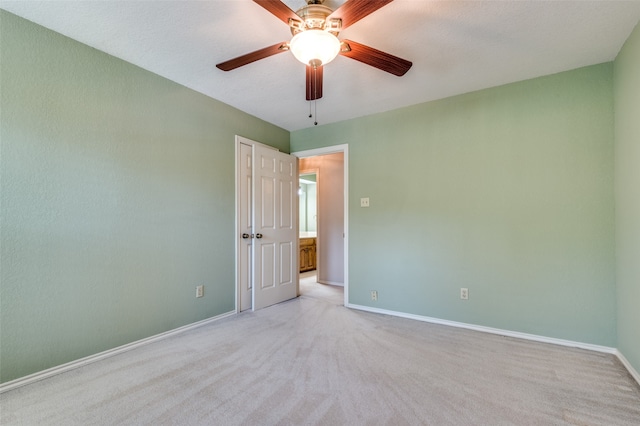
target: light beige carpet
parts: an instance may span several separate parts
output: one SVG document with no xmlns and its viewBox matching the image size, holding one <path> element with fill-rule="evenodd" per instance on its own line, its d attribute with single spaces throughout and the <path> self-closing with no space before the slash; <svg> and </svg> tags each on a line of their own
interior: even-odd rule
<svg viewBox="0 0 640 426">
<path fill-rule="evenodd" d="M 342 289 L 328 286 L 304 289 L 299 298 L 253 313 L 244 313 L 0 395 L 0 424 L 7 425 L 361 425 L 640 425 L 640 388 L 614 356 L 346 309 L 342 305 Z"/>
</svg>

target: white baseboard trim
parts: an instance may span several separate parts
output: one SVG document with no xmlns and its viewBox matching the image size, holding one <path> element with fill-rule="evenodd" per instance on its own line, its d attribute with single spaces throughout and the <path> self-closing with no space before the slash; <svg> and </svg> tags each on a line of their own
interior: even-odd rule
<svg viewBox="0 0 640 426">
<path fill-rule="evenodd" d="M 640 385 L 640 373 L 637 372 L 629 362 L 626 358 L 620 351 L 616 349 L 615 354 L 620 361 L 625 367 L 633 378 L 634 378 L 639 385 Z"/>
<path fill-rule="evenodd" d="M 223 314 L 190 324 L 139 340 L 89 356 L 38 372 L 1 384 L 0 385 L 0 394 L 58 374 L 90 364 L 95 362 L 133 349 L 148 344 L 197 328 L 236 314 L 235 310 Z"/>
<path fill-rule="evenodd" d="M 317 280 L 317 282 L 322 284 L 335 286 L 344 287 L 344 282 L 337 282 L 325 280 Z"/>
<path fill-rule="evenodd" d="M 437 324 L 500 335 L 545 343 L 584 349 L 599 352 L 617 355 L 618 351 L 616 348 L 560 339 L 537 335 L 483 326 L 459 322 L 418 315 L 369 307 L 368 306 L 349 304 L 348 308 L 410 319 Z"/>
</svg>

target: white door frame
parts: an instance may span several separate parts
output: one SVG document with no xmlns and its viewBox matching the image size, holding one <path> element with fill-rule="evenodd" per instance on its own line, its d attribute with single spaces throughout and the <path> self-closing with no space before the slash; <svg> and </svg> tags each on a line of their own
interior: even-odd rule
<svg viewBox="0 0 640 426">
<path fill-rule="evenodd" d="M 348 158 L 348 144 L 343 144 L 326 147 L 296 152 L 292 152 L 291 155 L 301 158 L 305 158 L 342 152 L 344 155 L 344 225 L 344 306 L 349 307 L 349 287 L 348 260 L 349 234 L 348 230 L 349 218 L 348 175 L 349 177 L 348 168 L 349 163 Z"/>
</svg>

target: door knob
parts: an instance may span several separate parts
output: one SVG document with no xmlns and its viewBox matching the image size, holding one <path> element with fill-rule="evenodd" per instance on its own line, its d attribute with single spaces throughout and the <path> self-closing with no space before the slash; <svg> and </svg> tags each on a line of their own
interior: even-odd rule
<svg viewBox="0 0 640 426">
<path fill-rule="evenodd" d="M 254 236 L 258 239 L 260 239 L 264 236 L 262 234 L 258 233 Z"/>
<path fill-rule="evenodd" d="M 245 233 L 243 233 L 242 236 L 243 239 L 247 239 L 249 238 L 249 234 Z"/>
</svg>

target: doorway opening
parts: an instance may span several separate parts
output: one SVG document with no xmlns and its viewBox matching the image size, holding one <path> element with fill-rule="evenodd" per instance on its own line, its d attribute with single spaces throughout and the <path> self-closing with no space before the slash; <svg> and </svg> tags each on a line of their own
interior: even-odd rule
<svg viewBox="0 0 640 426">
<path fill-rule="evenodd" d="M 333 286 L 334 296 L 336 288 L 342 287 L 344 305 L 348 307 L 348 144 L 291 153 L 299 159 L 299 185 L 300 211 L 299 215 L 300 249 L 300 283 L 301 291 L 311 291 L 315 294 L 330 293 Z M 325 288 L 308 286 L 316 282 Z M 315 259 L 309 259 L 315 253 Z"/>
</svg>

